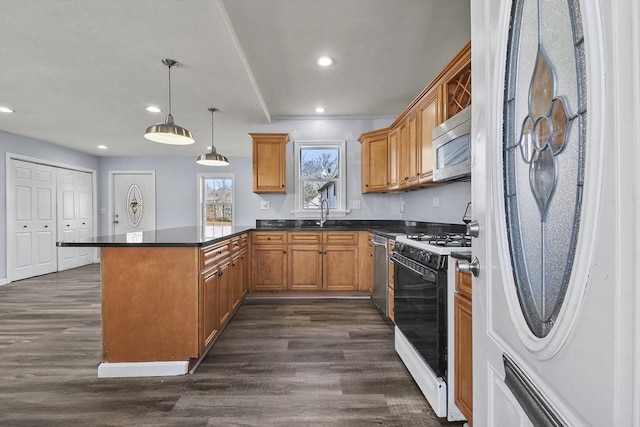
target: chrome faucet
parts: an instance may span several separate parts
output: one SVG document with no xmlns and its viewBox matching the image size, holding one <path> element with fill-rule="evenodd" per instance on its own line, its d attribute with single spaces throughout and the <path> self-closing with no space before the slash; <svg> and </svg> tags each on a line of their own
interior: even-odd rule
<svg viewBox="0 0 640 427">
<path fill-rule="evenodd" d="M 321 198 L 320 215 L 320 221 L 316 223 L 319 224 L 321 228 L 327 220 L 327 218 L 329 214 L 329 204 L 328 200 L 323 198 L 322 200 Z M 324 208 L 326 204 L 326 214 Z"/>
</svg>

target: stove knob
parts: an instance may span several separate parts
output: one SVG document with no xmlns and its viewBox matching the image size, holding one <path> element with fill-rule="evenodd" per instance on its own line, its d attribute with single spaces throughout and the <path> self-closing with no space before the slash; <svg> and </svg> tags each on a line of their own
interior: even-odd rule
<svg viewBox="0 0 640 427">
<path fill-rule="evenodd" d="M 395 247 L 395 251 L 399 252 L 400 253 L 404 252 L 405 248 L 405 245 L 402 243 L 396 243 Z"/>
<path fill-rule="evenodd" d="M 427 255 L 428 255 L 426 251 L 420 251 L 418 255 L 418 258 L 419 260 L 424 262 L 426 259 Z"/>
<path fill-rule="evenodd" d="M 432 254 L 431 253 L 427 253 L 426 252 L 424 261 L 428 263 L 431 262 L 432 256 Z"/>
</svg>

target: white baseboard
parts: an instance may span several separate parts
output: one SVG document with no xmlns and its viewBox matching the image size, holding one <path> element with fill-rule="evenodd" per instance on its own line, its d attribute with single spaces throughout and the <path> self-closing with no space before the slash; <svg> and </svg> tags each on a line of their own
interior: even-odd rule
<svg viewBox="0 0 640 427">
<path fill-rule="evenodd" d="M 0 278 L 0 286 L 5 285 L 11 283 L 7 278 Z"/>
<path fill-rule="evenodd" d="M 170 361 L 168 362 L 137 362 L 115 363 L 108 363 L 104 362 L 99 365 L 98 370 L 98 378 L 134 377 L 172 376 L 184 375 L 188 373 L 188 361 Z"/>
</svg>

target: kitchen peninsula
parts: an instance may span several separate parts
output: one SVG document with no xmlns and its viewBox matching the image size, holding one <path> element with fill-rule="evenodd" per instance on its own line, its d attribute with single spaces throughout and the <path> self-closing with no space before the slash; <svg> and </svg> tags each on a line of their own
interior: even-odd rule
<svg viewBox="0 0 640 427">
<path fill-rule="evenodd" d="M 240 304 L 247 290 L 248 234 L 250 227 L 210 227 L 206 229 L 194 226 L 97 237 L 81 242 L 58 242 L 58 246 L 101 247 L 102 335 L 103 360 L 98 369 L 98 377 L 181 375 L 195 369 Z"/>
</svg>

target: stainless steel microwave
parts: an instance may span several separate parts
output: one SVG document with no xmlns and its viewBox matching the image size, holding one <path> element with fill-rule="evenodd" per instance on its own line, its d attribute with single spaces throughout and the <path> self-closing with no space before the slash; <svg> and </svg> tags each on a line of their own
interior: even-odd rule
<svg viewBox="0 0 640 427">
<path fill-rule="evenodd" d="M 471 150 L 470 141 L 471 119 L 471 105 L 458 113 L 434 129 L 432 135 L 433 139 L 434 161 L 433 181 L 466 180 L 470 180 L 471 166 Z"/>
</svg>

